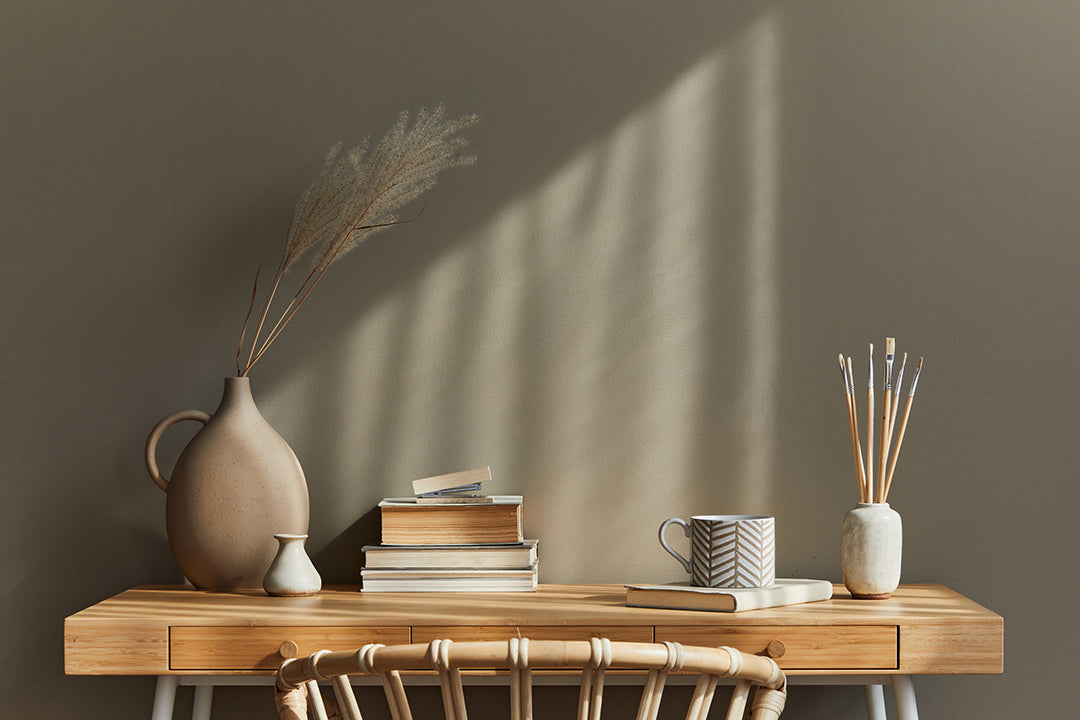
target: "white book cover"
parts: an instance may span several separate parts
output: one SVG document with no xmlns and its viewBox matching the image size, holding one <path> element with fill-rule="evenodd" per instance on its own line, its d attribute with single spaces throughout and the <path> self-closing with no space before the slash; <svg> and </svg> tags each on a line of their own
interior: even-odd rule
<svg viewBox="0 0 1080 720">
<path fill-rule="evenodd" d="M 534 539 L 527 539 L 520 543 L 461 545 L 371 545 L 363 547 L 366 568 L 375 569 L 405 568 L 418 569 L 463 568 L 518 569 L 528 568 L 536 562 L 538 541 Z"/>
<path fill-rule="evenodd" d="M 418 503 L 416 497 L 396 497 L 392 498 L 386 498 L 379 502 L 379 507 L 422 507 L 426 508 L 437 507 L 429 504 Z M 490 495 L 491 503 L 487 504 L 506 505 L 521 505 L 523 502 L 523 495 Z"/>
<path fill-rule="evenodd" d="M 627 585 L 627 606 L 641 607 L 731 612 L 758 609 L 826 600 L 832 597 L 833 584 L 825 580 L 777 578 L 773 586 L 765 588 L 715 588 L 692 586 L 687 583 L 640 585 Z"/>
<path fill-rule="evenodd" d="M 518 570 L 453 569 L 411 570 L 362 569 L 363 592 L 403 592 L 478 591 L 491 592 L 514 591 L 532 591 L 537 589 L 537 566 L 535 562 L 531 568 Z"/>
</svg>

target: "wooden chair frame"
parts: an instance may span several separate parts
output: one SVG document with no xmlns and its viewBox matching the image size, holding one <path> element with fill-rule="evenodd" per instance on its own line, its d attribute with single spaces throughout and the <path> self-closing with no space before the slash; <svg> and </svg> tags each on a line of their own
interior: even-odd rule
<svg viewBox="0 0 1080 720">
<path fill-rule="evenodd" d="M 330 681 L 337 701 L 337 712 L 346 720 L 363 720 L 348 675 L 379 675 L 394 720 L 412 720 L 401 671 L 434 671 L 439 677 L 446 720 L 467 720 L 461 671 L 467 669 L 500 670 L 510 673 L 510 720 L 532 720 L 532 670 L 581 669 L 578 720 L 599 720 L 605 674 L 610 668 L 647 671 L 636 720 L 655 720 L 666 680 L 670 673 L 699 675 L 686 720 L 705 720 L 719 679 L 727 676 L 737 679 L 726 717 L 730 720 L 742 720 L 752 687 L 758 686 L 751 703 L 751 720 L 775 720 L 782 712 L 786 699 L 786 678 L 772 658 L 745 654 L 735 649 L 686 646 L 676 643 L 634 643 L 595 638 L 585 641 L 548 641 L 517 638 L 506 641 L 467 641 L 435 640 L 430 643 L 388 646 L 369 644 L 355 651 L 318 651 L 305 658 L 287 659 L 279 668 L 276 681 L 277 705 L 282 720 L 306 720 L 309 708 L 316 720 L 329 720 L 318 682 Z"/>
</svg>

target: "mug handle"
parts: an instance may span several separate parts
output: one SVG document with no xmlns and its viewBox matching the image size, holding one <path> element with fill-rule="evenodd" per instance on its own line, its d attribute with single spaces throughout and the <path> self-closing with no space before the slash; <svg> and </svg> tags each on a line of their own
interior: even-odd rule
<svg viewBox="0 0 1080 720">
<path fill-rule="evenodd" d="M 691 536 L 691 528 L 689 524 L 680 518 L 673 517 L 666 520 L 661 524 L 658 533 L 659 541 L 666 551 L 682 563 L 687 573 L 692 573 L 692 567 L 691 562 L 676 551 L 666 542 L 665 535 L 665 531 L 670 524 L 677 524 L 682 526 L 687 537 Z"/>
<path fill-rule="evenodd" d="M 164 418 L 154 426 L 147 440 L 145 450 L 145 460 L 148 473 L 155 484 L 164 491 L 168 491 L 169 482 L 160 471 L 156 459 L 156 444 L 166 429 L 174 423 L 186 420 L 194 420 L 204 424 L 209 421 L 210 417 L 207 413 L 196 410 L 188 410 L 172 414 Z"/>
</svg>

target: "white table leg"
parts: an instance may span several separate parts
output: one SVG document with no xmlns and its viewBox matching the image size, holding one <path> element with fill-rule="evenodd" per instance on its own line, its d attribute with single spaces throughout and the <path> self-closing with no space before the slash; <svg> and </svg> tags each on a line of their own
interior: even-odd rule
<svg viewBox="0 0 1080 720">
<path fill-rule="evenodd" d="M 195 688 L 193 709 L 192 714 L 192 720 L 210 720 L 213 692 L 213 685 L 197 685 Z"/>
<path fill-rule="evenodd" d="M 885 711 L 885 692 L 880 685 L 866 685 L 866 716 L 867 720 L 888 720 Z"/>
<path fill-rule="evenodd" d="M 868 720 L 887 720 L 883 688 L 881 685 L 865 685 L 867 708 L 867 714 Z"/>
<path fill-rule="evenodd" d="M 179 676 L 173 675 L 163 675 L 158 676 L 152 713 L 152 720 L 172 720 L 176 690 L 179 684 Z"/>
<path fill-rule="evenodd" d="M 897 706 L 898 720 L 918 720 L 918 715 L 914 685 L 911 676 L 907 675 L 895 675 L 893 678 L 893 688 Z"/>
</svg>

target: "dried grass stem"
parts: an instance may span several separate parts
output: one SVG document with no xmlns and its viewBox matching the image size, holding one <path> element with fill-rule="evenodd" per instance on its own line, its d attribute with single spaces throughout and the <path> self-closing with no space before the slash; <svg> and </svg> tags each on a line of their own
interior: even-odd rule
<svg viewBox="0 0 1080 720">
<path fill-rule="evenodd" d="M 434 185 L 439 172 L 448 168 L 474 164 L 475 157 L 465 154 L 467 142 L 456 134 L 479 120 L 475 115 L 447 121 L 442 105 L 432 110 L 420 109 L 412 128 L 408 127 L 409 113 L 401 113 L 397 121 L 368 156 L 368 140 L 345 152 L 339 143 L 330 149 L 320 173 L 299 199 L 283 252 L 268 293 L 262 305 L 254 334 L 247 345 L 247 330 L 257 295 L 258 274 L 241 333 L 237 356 L 237 373 L 245 377 L 280 335 L 332 264 L 376 231 L 402 222 L 395 214 Z M 280 313 L 264 339 L 260 342 L 279 288 L 290 268 L 308 251 L 318 248 L 314 263 L 292 299 Z M 246 361 L 241 362 L 245 345 L 248 349 Z"/>
</svg>

